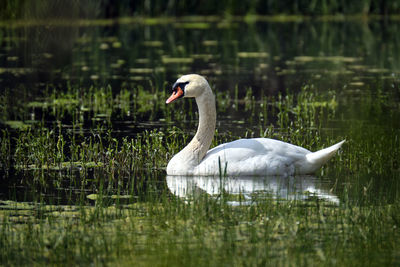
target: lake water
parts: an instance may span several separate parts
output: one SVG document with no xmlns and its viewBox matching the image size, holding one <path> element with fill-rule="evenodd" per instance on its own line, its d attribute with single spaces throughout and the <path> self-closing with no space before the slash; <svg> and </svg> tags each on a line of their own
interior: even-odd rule
<svg viewBox="0 0 400 267">
<path fill-rule="evenodd" d="M 352 151 L 354 146 L 366 146 L 382 142 L 382 148 L 394 156 L 391 170 L 385 167 L 384 174 L 390 178 L 371 177 L 376 184 L 388 186 L 384 191 L 399 190 L 387 184 L 399 175 L 398 153 L 400 117 L 399 97 L 400 61 L 400 38 L 397 33 L 400 26 L 399 22 L 378 20 L 366 21 L 361 20 L 349 21 L 298 20 L 282 22 L 278 21 L 256 21 L 248 23 L 240 20 L 224 21 L 213 18 L 198 20 L 142 20 L 113 22 L 109 21 L 72 21 L 71 23 L 56 21 L 3 25 L 1 29 L 0 66 L 0 83 L 2 99 L 2 128 L 11 127 L 11 122 L 20 121 L 30 124 L 42 121 L 51 128 L 59 118 L 37 105 L 52 93 L 71 92 L 74 88 L 111 87 L 111 95 L 117 95 L 124 89 L 138 88 L 150 95 L 161 90 L 167 96 L 173 83 L 181 74 L 198 73 L 206 76 L 216 93 L 232 101 L 225 105 L 219 103 L 218 126 L 219 133 L 231 133 L 237 137 L 243 137 L 250 131 L 251 136 L 259 136 L 260 128 L 272 125 L 279 132 L 280 127 L 277 114 L 272 112 L 267 118 L 260 118 L 260 103 L 264 99 L 290 93 L 296 96 L 306 85 L 318 99 L 327 103 L 334 101 L 333 112 L 318 119 L 321 137 L 337 140 L 348 139 L 345 150 Z M 85 115 L 84 122 L 80 130 L 88 133 L 100 125 L 106 125 L 118 139 L 124 136 L 132 137 L 146 130 L 163 129 L 172 125 L 193 133 L 197 122 L 196 115 L 190 115 L 184 120 L 165 121 L 163 99 L 155 103 L 150 97 L 138 104 L 99 110 Z M 73 115 L 67 113 L 61 119 L 63 129 L 71 129 Z M 253 109 L 248 108 L 244 99 L 252 99 L 256 103 Z M 195 111 L 195 107 L 186 103 L 183 109 Z M 373 162 L 375 155 L 366 156 Z M 343 180 L 353 182 L 350 177 Z M 180 113 L 185 112 L 179 105 Z"/>
<path fill-rule="evenodd" d="M 250 247 L 251 242 L 274 247 L 276 241 L 283 246 L 268 253 L 274 260 L 294 255 L 288 262 L 307 263 L 307 242 L 316 242 L 317 263 L 332 251 L 339 251 L 338 262 L 358 262 L 365 251 L 359 248 L 372 248 L 376 241 L 392 236 L 390 245 L 379 247 L 384 256 L 367 253 L 376 262 L 399 263 L 396 218 L 391 208 L 398 209 L 400 186 L 400 26 L 399 20 L 324 18 L 317 19 L 299 18 L 222 19 L 211 17 L 173 19 L 169 18 L 141 19 L 46 21 L 19 21 L 0 25 L 0 97 L 1 159 L 0 198 L 2 207 L 19 223 L 41 218 L 35 203 L 55 204 L 68 221 L 87 213 L 67 209 L 66 204 L 90 210 L 91 206 L 100 207 L 99 200 L 107 206 L 136 203 L 150 204 L 150 209 L 143 213 L 142 206 L 132 206 L 107 216 L 91 215 L 118 231 L 131 224 L 130 233 L 141 233 L 125 243 L 125 233 L 119 236 L 121 242 L 103 241 L 111 247 L 139 251 L 151 259 L 155 250 L 172 263 L 182 262 L 169 247 L 173 239 L 174 248 L 188 261 L 193 255 L 185 250 L 185 242 L 198 248 L 198 260 L 204 258 L 200 252 L 221 241 L 227 260 Z M 168 106 L 164 104 L 172 85 L 179 76 L 188 73 L 197 73 L 205 76 L 216 94 L 218 115 L 216 144 L 242 137 L 268 137 L 282 139 L 313 150 L 347 139 L 339 154 L 314 176 L 283 177 L 166 177 L 165 167 L 169 159 L 185 145 L 196 129 L 197 115 L 194 101 L 185 100 Z M 176 217 L 184 221 L 192 216 L 200 220 L 197 228 L 179 240 L 167 232 L 181 233 L 166 224 Z M 257 212 L 277 213 L 277 236 L 259 237 L 251 235 L 266 227 L 270 215 L 257 216 Z M 375 211 L 378 206 L 387 209 L 384 222 L 393 226 L 393 232 L 385 226 L 381 235 L 368 229 L 376 229 Z M 294 227 L 307 225 L 292 243 L 282 225 L 293 221 Z M 216 224 L 225 231 L 222 239 L 216 234 L 213 241 L 202 239 L 203 232 L 214 233 L 208 226 Z M 200 208 L 191 215 L 191 200 L 199 195 Z M 251 236 L 234 236 L 237 224 L 242 232 L 245 225 Z M 203 198 L 204 194 L 225 202 L 228 206 Z M 364 212 L 371 208 L 367 215 L 354 216 L 347 210 Z M 152 237 L 153 230 L 164 236 L 164 242 Z M 130 223 L 120 225 L 119 216 L 130 218 Z M 237 240 L 249 242 L 249 246 L 239 249 Z M 91 230 L 82 232 L 96 240 L 97 235 Z M 291 244 L 299 244 L 294 250 L 284 250 Z M 319 211 L 314 219 L 314 200 Z M 31 204 L 9 204 L 9 200 Z M 142 236 L 155 243 L 143 243 Z M 99 255 L 96 251 L 94 247 L 88 255 Z M 93 244 L 81 242 L 83 249 Z M 321 210 L 319 200 L 327 204 Z M 8 231 L 0 240 L 8 240 Z M 289 205 L 279 204 L 281 200 L 288 201 Z M 167 223 L 156 227 L 164 218 Z M 357 247 L 346 247 L 354 241 Z M 92 262 L 90 256 L 82 262 Z M 183 221 L 175 221 L 177 228 Z M 347 257 L 347 250 L 355 257 Z M 311 210 L 310 216 L 302 210 Z M 242 207 L 239 212 L 232 207 Z M 75 234 L 66 230 L 67 236 Z M 134 247 L 123 247 L 128 243 Z"/>
</svg>

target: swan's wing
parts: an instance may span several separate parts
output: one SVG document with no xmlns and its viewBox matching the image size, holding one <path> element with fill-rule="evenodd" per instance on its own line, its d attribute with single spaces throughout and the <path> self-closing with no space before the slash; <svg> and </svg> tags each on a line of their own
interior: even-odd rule
<svg viewBox="0 0 400 267">
<path fill-rule="evenodd" d="M 196 174 L 209 175 L 216 175 L 227 172 L 231 175 L 290 175 L 294 174 L 295 168 L 295 163 L 300 160 L 304 160 L 306 154 L 311 152 L 300 147 L 276 140 L 264 138 L 256 138 L 254 139 L 242 139 L 220 145 L 208 151 L 205 157 L 196 169 Z"/>
</svg>

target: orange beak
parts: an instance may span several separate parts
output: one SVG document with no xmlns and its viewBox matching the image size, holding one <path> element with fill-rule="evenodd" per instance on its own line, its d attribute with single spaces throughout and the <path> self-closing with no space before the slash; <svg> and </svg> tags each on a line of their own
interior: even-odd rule
<svg viewBox="0 0 400 267">
<path fill-rule="evenodd" d="M 184 94 L 183 90 L 178 86 L 177 86 L 175 90 L 173 92 L 171 96 L 166 100 L 166 104 L 168 104 L 183 96 Z"/>
</svg>

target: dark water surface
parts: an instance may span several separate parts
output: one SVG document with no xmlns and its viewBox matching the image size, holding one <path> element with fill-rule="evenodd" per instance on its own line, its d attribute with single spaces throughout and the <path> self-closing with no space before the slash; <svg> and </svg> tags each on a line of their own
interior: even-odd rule
<svg viewBox="0 0 400 267">
<path fill-rule="evenodd" d="M 0 126 L 14 136 L 18 133 L 16 122 L 31 125 L 42 123 L 47 127 L 80 132 L 85 136 L 101 133 L 107 128 L 118 141 L 125 136 L 133 138 L 138 134 L 153 129 L 161 131 L 174 125 L 192 134 L 196 126 L 196 116 L 188 113 L 186 120 L 177 120 L 173 114 L 195 110 L 194 105 L 186 103 L 181 106 L 164 107 L 164 100 L 151 95 L 167 96 L 171 86 L 180 74 L 197 73 L 206 76 L 220 100 L 218 104 L 218 133 L 230 133 L 232 137 L 258 136 L 270 125 L 276 132 L 286 134 L 275 112 L 263 117 L 258 116 L 263 109 L 261 104 L 267 97 L 282 98 L 288 95 L 297 96 L 303 89 L 312 91 L 319 100 L 315 105 L 328 106 L 331 112 L 318 118 L 318 135 L 329 144 L 344 139 L 348 140 L 340 157 L 321 174 L 326 188 L 334 188 L 339 196 L 345 187 L 355 199 L 368 190 L 371 201 L 392 202 L 399 197 L 400 181 L 399 143 L 400 129 L 400 21 L 368 20 L 337 21 L 307 20 L 287 22 L 256 21 L 249 23 L 241 21 L 224 21 L 211 18 L 202 20 L 147 20 L 132 22 L 87 21 L 23 23 L 0 27 Z M 59 183 L 42 183 L 39 187 L 29 180 L 36 175 L 33 171 L 20 172 L 3 167 L 0 198 L 30 201 L 48 197 L 58 203 L 71 202 L 94 191 L 93 187 L 64 179 L 62 171 L 46 172 L 53 177 L 58 177 Z M 81 125 L 78 130 L 73 127 L 74 115 L 66 111 L 56 116 L 52 107 L 42 108 L 50 95 L 73 94 L 75 88 L 95 94 L 103 95 L 109 93 L 110 99 L 127 90 L 143 100 L 108 106 L 104 103 L 94 103 L 88 112 L 81 106 Z M 155 190 L 167 190 L 169 185 L 163 170 L 143 171 L 130 174 L 123 182 L 128 184 L 143 177 L 153 177 L 156 182 Z M 358 159 L 361 167 L 355 169 L 345 165 Z M 252 100 L 254 108 L 248 107 L 246 100 Z M 72 175 L 94 175 L 77 171 Z M 76 105 L 70 101 L 60 105 Z M 137 187 L 135 192 L 124 192 L 139 195 Z M 170 116 L 171 120 L 165 118 L 166 111 Z M 227 98 L 228 104 L 222 104 Z"/>
</svg>

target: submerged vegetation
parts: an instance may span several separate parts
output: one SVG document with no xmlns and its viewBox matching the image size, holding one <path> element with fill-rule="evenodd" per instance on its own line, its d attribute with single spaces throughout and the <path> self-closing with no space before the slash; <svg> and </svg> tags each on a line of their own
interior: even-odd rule
<svg viewBox="0 0 400 267">
<path fill-rule="evenodd" d="M 268 189 L 247 195 L 221 190 L 216 195 L 187 188 L 186 198 L 176 193 L 184 184 L 174 186 L 165 181 L 163 170 L 171 156 L 186 144 L 191 135 L 184 129 L 195 127 L 196 110 L 182 102 L 171 108 L 176 111 L 182 108 L 186 112 L 172 112 L 170 106 L 154 105 L 153 99 L 161 101 L 166 97 L 163 89 L 150 94 L 141 86 L 131 90 L 122 90 L 117 94 L 112 94 L 112 88 L 69 89 L 64 93 L 49 92 L 39 101 L 31 102 L 27 107 L 37 120 L 29 122 L 28 127 L 3 129 L 1 139 L 1 168 L 6 171 L 3 179 L 10 179 L 7 186 L 18 202 L 4 199 L 0 203 L 0 241 L 2 248 L 0 258 L 4 264 L 88 264 L 183 265 L 216 265 L 226 264 L 245 265 L 285 264 L 363 265 L 369 263 L 390 265 L 399 263 L 400 215 L 398 149 L 400 145 L 397 131 L 383 133 L 378 129 L 364 130 L 367 125 L 351 122 L 345 135 L 339 135 L 324 127 L 326 121 L 334 122 L 341 104 L 335 93 L 317 94 L 314 86 L 306 86 L 298 93 L 289 92 L 257 99 L 249 88 L 244 99 L 216 90 L 218 109 L 222 117 L 230 113 L 232 107 L 250 115 L 256 127 L 235 131 L 246 137 L 263 136 L 277 138 L 314 149 L 320 148 L 343 138 L 349 139 L 343 152 L 319 173 L 320 179 L 329 179 L 326 190 L 338 198 L 340 202 L 332 202 L 319 198 L 309 185 L 299 193 L 307 195 L 306 200 L 292 196 L 275 198 Z M 162 118 L 162 124 L 154 123 L 151 129 L 132 135 L 135 127 L 116 127 L 114 119 L 131 113 L 149 118 Z M 213 145 L 238 138 L 235 134 L 218 129 Z M 39 189 L 40 195 L 27 191 L 20 196 L 20 185 Z M 386 102 L 370 103 L 375 109 L 386 107 Z M 51 116 L 55 122 L 49 124 L 46 116 Z M 243 123 L 233 121 L 232 125 L 242 127 Z M 179 128 L 171 125 L 180 120 Z M 393 186 L 395 190 L 387 191 L 387 186 Z M 22 175 L 23 181 L 14 178 Z M 91 131 L 85 130 L 89 123 Z"/>
<path fill-rule="evenodd" d="M 215 199 L 205 195 L 190 201 L 183 201 L 168 195 L 163 194 L 145 203 L 125 204 L 118 204 L 118 199 L 113 201 L 116 205 L 107 205 L 103 201 L 92 206 L 50 206 L 9 202 L 2 202 L 0 242 L 3 248 L 0 257 L 4 264 L 61 264 L 112 264 L 145 266 L 152 265 L 175 265 L 218 266 L 222 264 L 239 265 L 285 265 L 289 264 L 302 265 L 315 264 L 322 265 L 363 265 L 372 263 L 380 265 L 397 265 L 399 258 L 399 205 L 378 206 L 373 209 L 344 204 L 337 207 L 316 201 L 302 202 L 295 201 L 279 202 L 254 198 L 251 206 L 232 207 L 223 199 Z"/>
<path fill-rule="evenodd" d="M 2 165 L 8 169 L 13 168 L 18 170 L 45 169 L 57 170 L 88 166 L 104 168 L 116 164 L 121 171 L 146 168 L 163 169 L 168 161 L 189 139 L 189 134 L 170 124 L 177 121 L 188 122 L 194 129 L 196 122 L 196 111 L 192 108 L 182 112 L 173 112 L 170 107 L 158 104 L 166 99 L 165 92 L 161 90 L 149 94 L 140 86 L 131 91 L 123 90 L 113 98 L 111 88 L 70 89 L 65 93 L 56 94 L 52 92 L 41 100 L 28 103 L 27 107 L 32 117 L 38 119 L 14 124 L 9 121 L 3 121 L 9 129 L 3 130 L 1 142 L 3 148 L 1 156 L 4 160 Z M 266 97 L 259 100 L 252 97 L 252 90 L 248 88 L 245 99 L 240 100 L 224 92 L 216 92 L 218 107 L 222 115 L 229 113 L 232 106 L 239 105 L 235 109 L 243 109 L 253 117 L 254 129 L 249 128 L 241 133 L 245 136 L 252 137 L 257 136 L 274 137 L 301 145 L 307 145 L 317 150 L 323 146 L 319 138 L 315 138 L 323 118 L 333 118 L 337 104 L 334 93 L 327 94 L 328 99 L 317 97 L 313 92 L 314 88 L 304 87 L 300 93 Z M 138 125 L 145 117 L 148 121 L 160 118 L 160 123 L 154 122 L 152 129 L 136 133 Z M 228 132 L 217 133 L 213 145 L 238 137 Z M 133 124 L 124 127 L 118 124 L 118 118 L 133 119 Z M 175 104 L 174 110 L 185 109 L 184 103 Z M 243 121 L 233 121 L 231 125 L 241 128 Z M 279 131 L 275 131 L 270 121 L 275 121 Z M 46 123 L 51 117 L 55 122 Z M 129 115 L 132 108 L 135 115 Z M 115 132 L 110 129 L 117 128 Z"/>
</svg>

